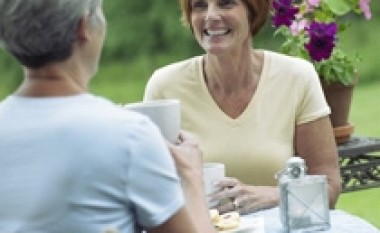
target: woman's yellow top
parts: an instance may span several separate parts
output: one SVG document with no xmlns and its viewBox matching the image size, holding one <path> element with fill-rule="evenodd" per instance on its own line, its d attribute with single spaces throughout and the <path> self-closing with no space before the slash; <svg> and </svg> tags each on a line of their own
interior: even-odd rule
<svg viewBox="0 0 380 233">
<path fill-rule="evenodd" d="M 330 109 L 327 104 L 320 85 L 319 78 L 312 64 L 307 61 L 264 50 L 264 60 L 263 69 L 256 92 L 244 112 L 237 119 L 232 119 L 221 110 L 212 98 L 206 86 L 202 68 L 202 56 L 195 57 L 190 59 L 172 64 L 156 70 L 148 82 L 145 92 L 144 100 L 154 99 L 171 98 L 181 99 L 182 128 L 191 132 L 197 136 L 206 161 L 217 161 L 226 164 L 227 176 L 235 177 L 245 183 L 253 185 L 275 185 L 277 182 L 273 176 L 283 168 L 287 159 L 294 154 L 294 142 L 295 126 L 329 115 Z"/>
</svg>

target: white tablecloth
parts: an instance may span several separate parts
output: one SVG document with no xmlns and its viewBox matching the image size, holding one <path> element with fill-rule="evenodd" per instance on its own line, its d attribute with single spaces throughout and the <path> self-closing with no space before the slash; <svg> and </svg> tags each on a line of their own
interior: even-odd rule
<svg viewBox="0 0 380 233">
<path fill-rule="evenodd" d="M 330 218 L 331 228 L 326 231 L 321 231 L 324 233 L 380 233 L 380 230 L 375 227 L 366 221 L 356 216 L 350 214 L 341 210 L 330 210 Z M 270 209 L 247 215 L 244 216 L 244 218 L 264 217 L 265 229 L 265 233 L 284 233 L 280 219 L 279 211 L 278 207 Z"/>
</svg>

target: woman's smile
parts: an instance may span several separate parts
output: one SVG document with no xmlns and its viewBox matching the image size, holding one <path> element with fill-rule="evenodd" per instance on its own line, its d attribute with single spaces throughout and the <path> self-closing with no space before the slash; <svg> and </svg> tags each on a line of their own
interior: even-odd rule
<svg viewBox="0 0 380 233">
<path fill-rule="evenodd" d="M 223 36 L 228 34 L 232 31 L 229 29 L 205 29 L 204 32 L 205 35 L 208 36 Z"/>
</svg>

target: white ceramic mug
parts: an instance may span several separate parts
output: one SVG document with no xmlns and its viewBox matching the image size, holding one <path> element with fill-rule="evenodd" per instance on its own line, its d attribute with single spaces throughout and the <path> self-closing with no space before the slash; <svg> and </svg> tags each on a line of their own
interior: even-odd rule
<svg viewBox="0 0 380 233">
<path fill-rule="evenodd" d="M 216 182 L 225 177 L 225 166 L 223 163 L 211 162 L 205 162 L 202 167 L 204 185 L 206 196 L 217 191 L 219 191 L 215 184 Z M 217 202 L 211 202 L 210 203 L 209 198 L 206 197 L 208 204 L 210 208 L 215 206 L 219 203 Z"/>
<path fill-rule="evenodd" d="M 125 105 L 127 109 L 141 113 L 147 116 L 157 125 L 161 132 L 164 137 L 170 142 L 175 143 L 178 139 L 180 128 L 181 116 L 181 112 L 180 101 L 177 99 L 159 99 L 155 100 L 142 102 L 138 102 Z"/>
</svg>

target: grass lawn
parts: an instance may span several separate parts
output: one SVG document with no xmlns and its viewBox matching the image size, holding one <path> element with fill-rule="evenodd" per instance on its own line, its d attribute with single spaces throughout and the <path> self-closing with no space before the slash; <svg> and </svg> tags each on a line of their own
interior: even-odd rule
<svg viewBox="0 0 380 233">
<path fill-rule="evenodd" d="M 352 214 L 359 216 L 364 219 L 371 223 L 380 229 L 380 188 L 373 188 L 375 189 L 370 189 L 359 191 L 348 193 L 343 193 L 340 197 L 338 202 L 337 209 L 341 209 Z"/>
<path fill-rule="evenodd" d="M 380 100 L 379 96 L 380 90 L 380 81 L 375 83 L 365 85 L 360 84 L 355 88 L 353 103 L 351 108 L 350 119 L 351 123 L 353 123 L 355 127 L 355 134 L 366 136 L 375 136 L 380 137 Z M 380 188 L 375 188 L 366 190 L 342 194 L 338 202 L 337 208 L 341 209 L 364 218 L 376 226 L 380 229 Z"/>
</svg>

